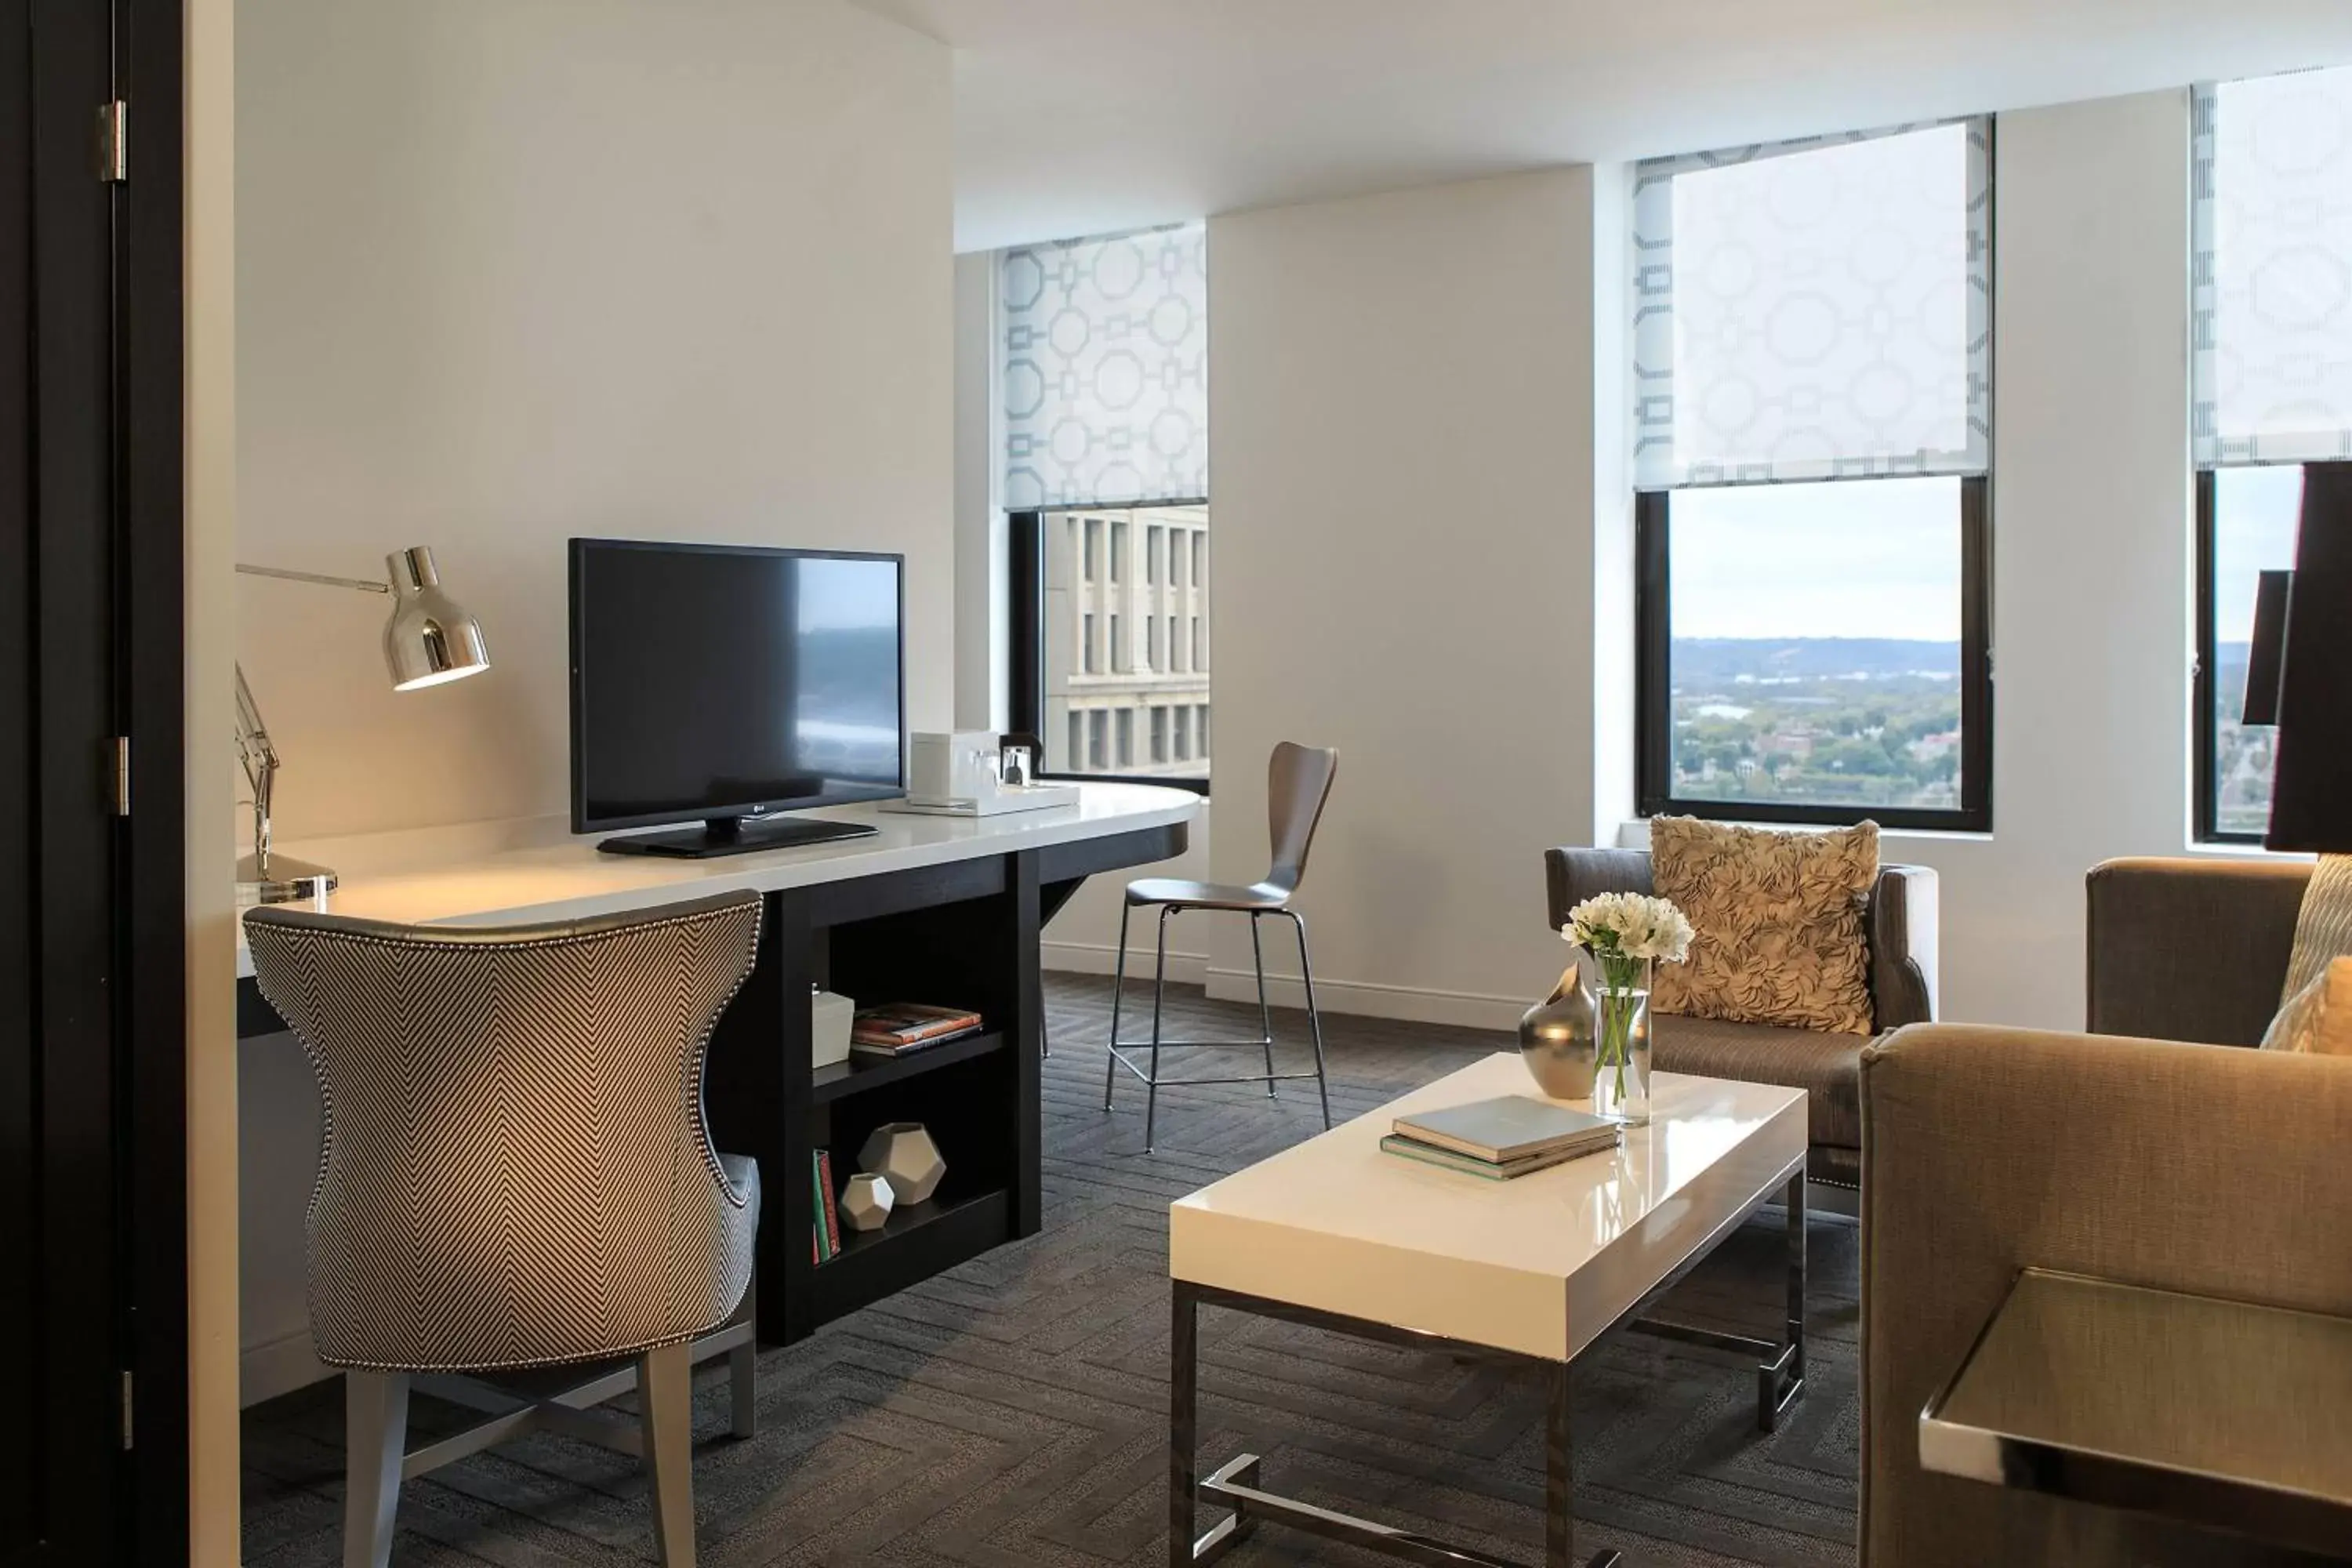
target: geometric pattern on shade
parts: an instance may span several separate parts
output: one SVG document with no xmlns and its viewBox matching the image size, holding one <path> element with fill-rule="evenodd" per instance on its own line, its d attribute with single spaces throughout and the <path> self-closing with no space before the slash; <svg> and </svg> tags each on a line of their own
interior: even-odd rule
<svg viewBox="0 0 2352 1568">
<path fill-rule="evenodd" d="M 2201 86 L 2192 95 L 2192 426 L 2195 460 L 2201 466 L 2352 458 L 2352 67 Z"/>
<path fill-rule="evenodd" d="M 760 1205 L 756 1165 L 713 1150 L 703 1114 L 703 1072 L 711 1030 L 750 971 L 761 923 L 761 898 L 747 892 L 594 920 L 502 930 L 407 927 L 278 908 L 256 909 L 245 917 L 258 987 L 301 1042 L 320 1088 L 325 1140 L 306 1225 L 310 1319 L 319 1357 L 331 1365 L 406 1371 L 487 1370 L 627 1356 L 707 1332 L 731 1315 L 751 1280 Z"/>
<path fill-rule="evenodd" d="M 1204 500 L 1208 494 L 1206 224 L 1192 222 L 1118 235 L 1007 249 L 997 262 L 1003 434 L 1003 504 L 1011 510 Z"/>
<path fill-rule="evenodd" d="M 1894 476 L 1982 474 L 1990 468 L 1991 376 L 1991 122 L 1981 118 L 1643 161 L 1635 168 L 1632 277 L 1635 483 L 1640 489 Z"/>
</svg>

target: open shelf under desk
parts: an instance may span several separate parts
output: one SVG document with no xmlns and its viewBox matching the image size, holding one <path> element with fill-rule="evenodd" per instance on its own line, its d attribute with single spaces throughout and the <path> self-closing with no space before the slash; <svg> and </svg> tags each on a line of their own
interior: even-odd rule
<svg viewBox="0 0 2352 1568">
<path fill-rule="evenodd" d="M 1004 1048 L 1005 1037 L 1002 1031 L 985 1029 L 896 1058 L 879 1058 L 852 1054 L 848 1061 L 815 1069 L 812 1077 L 810 1095 L 812 1103 L 824 1104 L 856 1093 L 903 1081 L 937 1069 L 993 1054 Z"/>
<path fill-rule="evenodd" d="M 811 1280 L 816 1323 L 830 1321 L 978 1256 L 1010 1237 L 1010 1214 L 1006 1189 L 992 1188 L 897 1209 L 878 1231 L 856 1232 L 843 1227 L 841 1253 L 814 1268 Z"/>
</svg>

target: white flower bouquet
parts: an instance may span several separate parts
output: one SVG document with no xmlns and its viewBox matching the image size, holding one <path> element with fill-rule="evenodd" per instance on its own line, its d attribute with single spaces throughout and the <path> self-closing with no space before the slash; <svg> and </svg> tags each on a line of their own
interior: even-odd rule
<svg viewBox="0 0 2352 1568">
<path fill-rule="evenodd" d="M 1695 932 L 1688 920 L 1671 900 L 1655 896 L 1629 893 L 1606 893 L 1589 898 L 1573 908 L 1560 931 L 1563 939 L 1592 954 L 1602 982 L 1596 1001 L 1596 1069 L 1614 1069 L 1614 1102 L 1624 1105 L 1631 1089 L 1638 1088 L 1646 1101 L 1646 1085 L 1629 1085 L 1627 1074 L 1634 1023 L 1646 1000 L 1648 970 L 1654 962 L 1679 963 L 1685 959 Z"/>
</svg>

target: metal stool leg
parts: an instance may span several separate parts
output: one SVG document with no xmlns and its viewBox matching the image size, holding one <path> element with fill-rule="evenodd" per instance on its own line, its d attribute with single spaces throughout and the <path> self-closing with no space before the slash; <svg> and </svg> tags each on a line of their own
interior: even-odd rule
<svg viewBox="0 0 2352 1568">
<path fill-rule="evenodd" d="M 1272 1053 L 1272 1031 L 1259 928 L 1260 913 L 1253 910 L 1249 916 L 1265 1053 L 1265 1061 L 1267 1077 L 1266 1089 L 1269 1099 L 1276 1099 L 1276 1087 L 1274 1079 L 1275 1067 Z"/>
<path fill-rule="evenodd" d="M 1331 1126 L 1324 1048 L 1317 1004 L 1314 992 L 1307 932 L 1302 917 L 1294 910 L 1285 910 L 1286 913 L 1294 924 L 1297 935 L 1302 968 L 1302 976 L 1316 1060 L 1316 1071 L 1323 1119 L 1327 1130 Z"/>
<path fill-rule="evenodd" d="M 1106 1061 L 1105 1112 L 1111 1110 L 1119 1040 L 1120 1008 L 1129 928 L 1129 918 L 1132 906 L 1123 902 L 1118 950 L 1115 960 L 1114 997 Z"/>
<path fill-rule="evenodd" d="M 1162 1016 L 1165 968 L 1166 935 L 1169 918 L 1173 911 L 1172 906 L 1162 905 L 1160 910 L 1155 963 L 1150 1067 L 1147 1083 L 1147 1119 L 1145 1150 L 1148 1154 L 1153 1151 L 1157 1090 L 1160 1081 L 1160 1056 L 1162 1035 Z"/>
</svg>

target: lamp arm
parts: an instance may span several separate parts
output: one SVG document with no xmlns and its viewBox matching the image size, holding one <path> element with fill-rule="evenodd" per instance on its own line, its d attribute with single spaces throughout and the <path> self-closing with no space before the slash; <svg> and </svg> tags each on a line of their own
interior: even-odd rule
<svg viewBox="0 0 2352 1568">
<path fill-rule="evenodd" d="M 275 779 L 280 764 L 272 742 L 239 662 L 236 668 L 236 741 L 241 764 L 253 795 L 256 865 L 261 879 L 267 880 L 270 851 L 270 825 Z"/>
<path fill-rule="evenodd" d="M 389 595 L 393 590 L 387 582 L 351 578 L 243 563 L 236 563 L 236 571 L 240 574 L 353 590 Z"/>
</svg>

